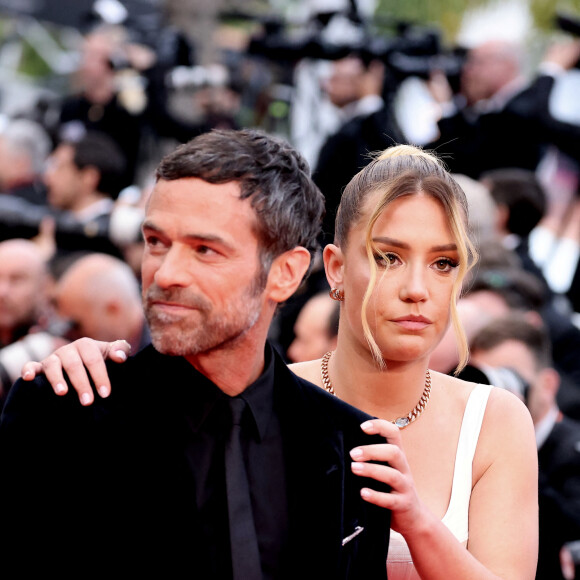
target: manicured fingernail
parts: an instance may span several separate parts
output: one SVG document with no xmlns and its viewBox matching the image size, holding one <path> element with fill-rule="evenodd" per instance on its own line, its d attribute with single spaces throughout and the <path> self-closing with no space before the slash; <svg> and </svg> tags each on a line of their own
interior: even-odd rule
<svg viewBox="0 0 580 580">
<path fill-rule="evenodd" d="M 354 472 L 361 472 L 363 469 L 364 464 L 363 463 L 359 463 L 353 462 L 352 464 L 351 462 L 351 467 Z"/>
<path fill-rule="evenodd" d="M 91 396 L 87 393 L 83 393 L 81 396 L 80 400 L 82 405 L 89 405 L 91 402 Z"/>
<path fill-rule="evenodd" d="M 55 387 L 55 390 L 57 394 L 63 394 L 66 392 L 66 388 L 65 387 L 62 383 L 58 383 Z"/>
<path fill-rule="evenodd" d="M 370 433 L 375 431 L 373 423 L 371 421 L 367 421 L 361 424 L 361 429 L 366 432 Z"/>
<path fill-rule="evenodd" d="M 360 458 L 363 454 L 362 450 L 359 448 L 355 448 L 350 451 L 351 458 L 355 459 Z"/>
<path fill-rule="evenodd" d="M 362 488 L 360 493 L 363 498 L 367 499 L 371 497 L 371 491 L 366 488 Z"/>
<path fill-rule="evenodd" d="M 109 391 L 107 387 L 103 386 L 102 386 L 97 389 L 99 394 L 102 398 L 105 398 L 109 396 Z"/>
<path fill-rule="evenodd" d="M 125 361 L 127 358 L 127 356 L 124 351 L 119 350 L 115 352 L 116 356 L 120 358 L 121 360 Z"/>
</svg>

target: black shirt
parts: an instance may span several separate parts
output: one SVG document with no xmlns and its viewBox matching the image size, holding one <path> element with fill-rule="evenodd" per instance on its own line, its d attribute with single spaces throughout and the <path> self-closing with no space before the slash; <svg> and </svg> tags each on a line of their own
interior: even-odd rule
<svg viewBox="0 0 580 580">
<path fill-rule="evenodd" d="M 281 552 L 284 545 L 288 519 L 282 437 L 279 421 L 274 411 L 273 391 L 274 381 L 274 367 L 271 347 L 267 346 L 265 357 L 265 369 L 261 376 L 240 395 L 246 402 L 250 412 L 245 414 L 242 432 L 246 467 L 250 484 L 252 503 L 264 578 L 276 578 L 278 570 Z M 216 578 L 228 578 L 231 573 L 231 558 L 229 548 L 227 505 L 225 486 L 224 448 L 229 429 L 229 413 L 226 395 L 202 375 L 192 391 L 190 404 L 186 413 L 191 433 L 186 452 L 193 479 L 195 503 L 199 519 L 201 552 L 209 555 L 210 570 L 208 574 Z"/>
</svg>

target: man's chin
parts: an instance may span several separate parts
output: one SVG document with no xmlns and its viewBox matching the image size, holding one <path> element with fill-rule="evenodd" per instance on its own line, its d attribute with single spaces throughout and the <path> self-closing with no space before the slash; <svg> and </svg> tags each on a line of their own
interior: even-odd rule
<svg viewBox="0 0 580 580">
<path fill-rule="evenodd" d="M 187 348 L 184 344 L 177 342 L 173 340 L 169 340 L 165 337 L 161 338 L 157 337 L 157 339 L 153 334 L 152 339 L 152 343 L 155 349 L 159 352 L 165 355 L 172 356 L 186 356 L 192 353 L 191 348 Z"/>
</svg>

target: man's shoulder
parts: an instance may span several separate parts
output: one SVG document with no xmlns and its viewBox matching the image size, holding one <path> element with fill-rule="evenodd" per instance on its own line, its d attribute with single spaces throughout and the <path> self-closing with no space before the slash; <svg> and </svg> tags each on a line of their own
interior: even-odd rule
<svg viewBox="0 0 580 580">
<path fill-rule="evenodd" d="M 297 375 L 284 364 L 280 363 L 276 369 L 276 386 L 278 397 L 289 410 L 300 409 L 302 417 L 313 417 L 326 428 L 334 430 L 348 428 L 354 426 L 358 427 L 361 423 L 371 418 L 368 414 L 348 404 L 316 385 Z"/>
<path fill-rule="evenodd" d="M 574 419 L 564 416 L 561 420 L 556 423 L 549 436 L 549 440 L 557 447 L 566 448 L 573 451 L 573 455 L 577 456 L 580 463 L 580 422 Z"/>
<path fill-rule="evenodd" d="M 153 345 L 149 344 L 122 363 L 107 361 L 107 371 L 111 381 L 123 385 L 137 385 L 137 381 L 142 381 L 146 383 L 153 383 L 162 379 L 166 382 L 177 380 L 185 374 L 196 374 L 194 368 L 182 357 L 165 355 L 156 350 Z"/>
</svg>

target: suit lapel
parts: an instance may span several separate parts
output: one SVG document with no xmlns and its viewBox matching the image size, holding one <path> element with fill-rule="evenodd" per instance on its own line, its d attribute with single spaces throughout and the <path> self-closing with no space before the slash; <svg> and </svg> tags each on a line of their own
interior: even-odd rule
<svg viewBox="0 0 580 580">
<path fill-rule="evenodd" d="M 282 362 L 278 361 L 283 368 L 276 368 L 275 389 L 275 401 L 285 444 L 286 476 L 289 507 L 289 527 L 288 550 L 285 555 L 284 578 L 330 578 L 334 580 L 368 577 L 381 578 L 386 576 L 386 560 L 389 526 L 389 512 L 365 502 L 360 495 L 361 480 L 351 472 L 349 450 L 356 445 L 376 442 L 361 432 L 359 426 L 366 417 L 361 411 L 360 416 L 342 411 L 346 422 L 340 430 L 336 428 L 334 411 L 328 415 L 334 404 L 322 391 L 292 374 Z M 343 540 L 350 536 L 352 540 L 342 545 Z"/>
<path fill-rule="evenodd" d="M 279 409 L 285 447 L 288 498 L 289 506 L 289 541 L 290 551 L 288 565 L 298 572 L 308 563 L 309 578 L 313 567 L 320 563 L 322 577 L 338 578 L 344 511 L 344 482 L 345 474 L 343 437 L 341 432 L 337 433 L 326 427 L 319 409 L 313 408 L 311 399 L 304 396 L 303 387 L 289 371 L 276 373 L 276 403 Z M 328 570 L 328 562 L 336 562 L 336 571 Z"/>
</svg>

